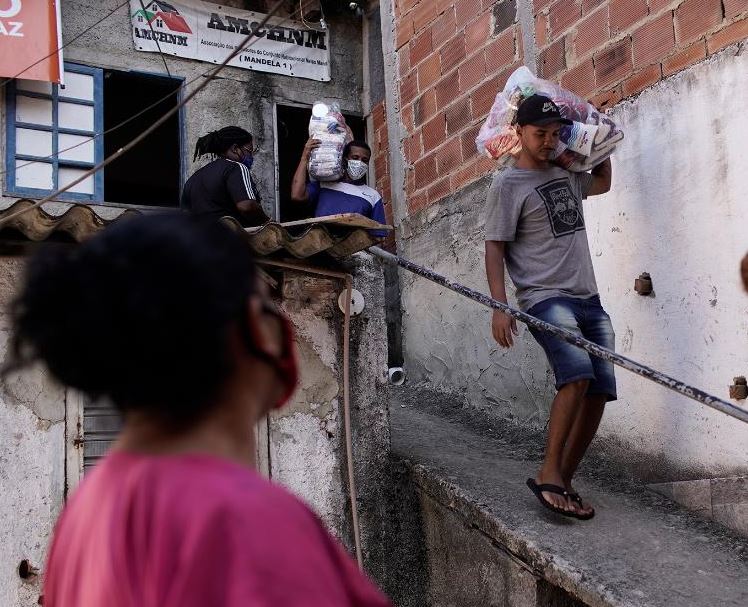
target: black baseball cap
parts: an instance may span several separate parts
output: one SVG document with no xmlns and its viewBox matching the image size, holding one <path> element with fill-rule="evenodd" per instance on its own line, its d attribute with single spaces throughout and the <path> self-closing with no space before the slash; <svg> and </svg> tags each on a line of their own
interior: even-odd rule
<svg viewBox="0 0 748 607">
<path fill-rule="evenodd" d="M 535 94 L 523 100 L 518 109 L 517 116 L 517 123 L 519 126 L 532 125 L 540 126 L 556 122 L 567 125 L 574 124 L 571 120 L 563 118 L 558 107 L 549 97 L 541 95 Z"/>
</svg>

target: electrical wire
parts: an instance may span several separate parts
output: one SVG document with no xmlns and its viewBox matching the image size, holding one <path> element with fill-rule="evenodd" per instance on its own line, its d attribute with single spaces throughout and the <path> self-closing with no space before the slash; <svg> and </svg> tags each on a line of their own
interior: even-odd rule
<svg viewBox="0 0 748 607">
<path fill-rule="evenodd" d="M 165 56 L 161 48 L 160 43 L 157 37 L 153 28 L 152 21 L 148 19 L 148 25 L 154 40 L 156 43 L 157 48 L 165 68 L 168 76 L 171 77 L 171 74 L 165 58 Z M 146 10 L 145 5 L 143 0 L 139 0 L 141 7 L 145 17 Z"/>
<path fill-rule="evenodd" d="M 188 103 L 211 82 L 214 77 L 226 67 L 228 63 L 257 40 L 252 40 L 254 33 L 249 33 L 243 40 L 223 61 L 210 72 L 205 81 L 201 83 L 190 92 L 178 103 L 142 132 L 125 145 L 69 183 L 46 196 L 34 202 L 34 204 L 0 219 L 0 229 L 17 217 L 50 201 L 96 173 L 129 151 L 151 134 Z M 273 6 L 271 10 L 262 20 L 258 26 L 263 27 L 285 2 L 285 0 L 279 0 Z M 286 18 L 280 22 L 285 22 Z"/>
<path fill-rule="evenodd" d="M 7 78 L 0 83 L 0 90 L 9 82 L 17 78 L 30 69 L 45 60 L 56 55 L 61 51 L 100 24 L 124 6 L 129 4 L 129 0 L 127 0 L 117 6 L 104 16 L 75 36 L 51 53 L 29 65 L 20 72 L 11 77 Z"/>
</svg>

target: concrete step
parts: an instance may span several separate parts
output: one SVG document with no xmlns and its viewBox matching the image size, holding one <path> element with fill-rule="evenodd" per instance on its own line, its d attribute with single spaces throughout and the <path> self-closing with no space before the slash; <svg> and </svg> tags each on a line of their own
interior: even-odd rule
<svg viewBox="0 0 748 607">
<path fill-rule="evenodd" d="M 535 476 L 542 450 L 542 436 L 510 424 L 483 429 L 467 411 L 463 420 L 460 405 L 440 406 L 433 396 L 402 389 L 395 392 L 391 407 L 392 443 L 393 455 L 405 462 L 420 499 L 419 519 L 428 589 L 419 591 L 430 606 L 514 605 L 664 606 L 748 606 L 748 540 L 711 521 L 704 520 L 634 482 L 626 480 L 598 463 L 576 483 L 578 491 L 597 508 L 597 515 L 589 522 L 560 517 L 543 509 L 525 485 L 526 478 Z"/>
</svg>

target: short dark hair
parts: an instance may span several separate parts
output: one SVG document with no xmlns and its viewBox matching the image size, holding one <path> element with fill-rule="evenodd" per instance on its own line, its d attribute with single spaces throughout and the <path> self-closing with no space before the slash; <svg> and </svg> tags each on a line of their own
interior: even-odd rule
<svg viewBox="0 0 748 607">
<path fill-rule="evenodd" d="M 253 138 L 251 134 L 243 128 L 236 126 L 228 126 L 215 131 L 213 131 L 199 138 L 196 143 L 193 161 L 202 156 L 207 154 L 218 155 L 224 154 L 231 146 L 236 145 L 241 146 L 252 142 Z"/>
<path fill-rule="evenodd" d="M 255 291 L 256 269 L 249 248 L 240 236 L 219 222 L 205 222 L 180 213 L 167 213 L 120 220 L 83 244 L 73 249 L 47 248 L 29 260 L 23 287 L 12 305 L 14 331 L 11 341 L 11 370 L 37 360 L 44 362 L 56 379 L 95 398 L 108 397 L 121 411 L 141 410 L 162 421 L 177 425 L 189 425 L 207 412 L 235 367 L 229 352 L 229 337 L 232 326 L 242 327 L 248 297 Z"/>
<path fill-rule="evenodd" d="M 356 140 L 354 139 L 345 145 L 343 151 L 343 158 L 347 158 L 349 154 L 352 147 L 357 147 L 365 149 L 371 154 L 371 149 L 368 143 L 362 140 Z"/>
</svg>

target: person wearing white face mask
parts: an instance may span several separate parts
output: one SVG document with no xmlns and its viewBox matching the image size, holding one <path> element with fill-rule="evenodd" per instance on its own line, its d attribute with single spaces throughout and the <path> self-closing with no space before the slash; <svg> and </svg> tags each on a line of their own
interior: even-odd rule
<svg viewBox="0 0 748 607">
<path fill-rule="evenodd" d="M 382 224 L 386 223 L 382 196 L 376 191 L 365 184 L 371 153 L 369 145 L 365 141 L 355 140 L 347 144 L 343 151 L 343 160 L 345 167 L 345 176 L 336 182 L 307 182 L 307 168 L 309 156 L 314 149 L 320 145 L 320 141 L 316 139 L 309 139 L 304 148 L 300 161 L 293 178 L 291 192 L 292 199 L 297 202 L 311 201 L 315 206 L 314 217 L 321 217 L 345 213 L 358 213 Z M 374 233 L 376 237 L 384 234 Z"/>
</svg>

